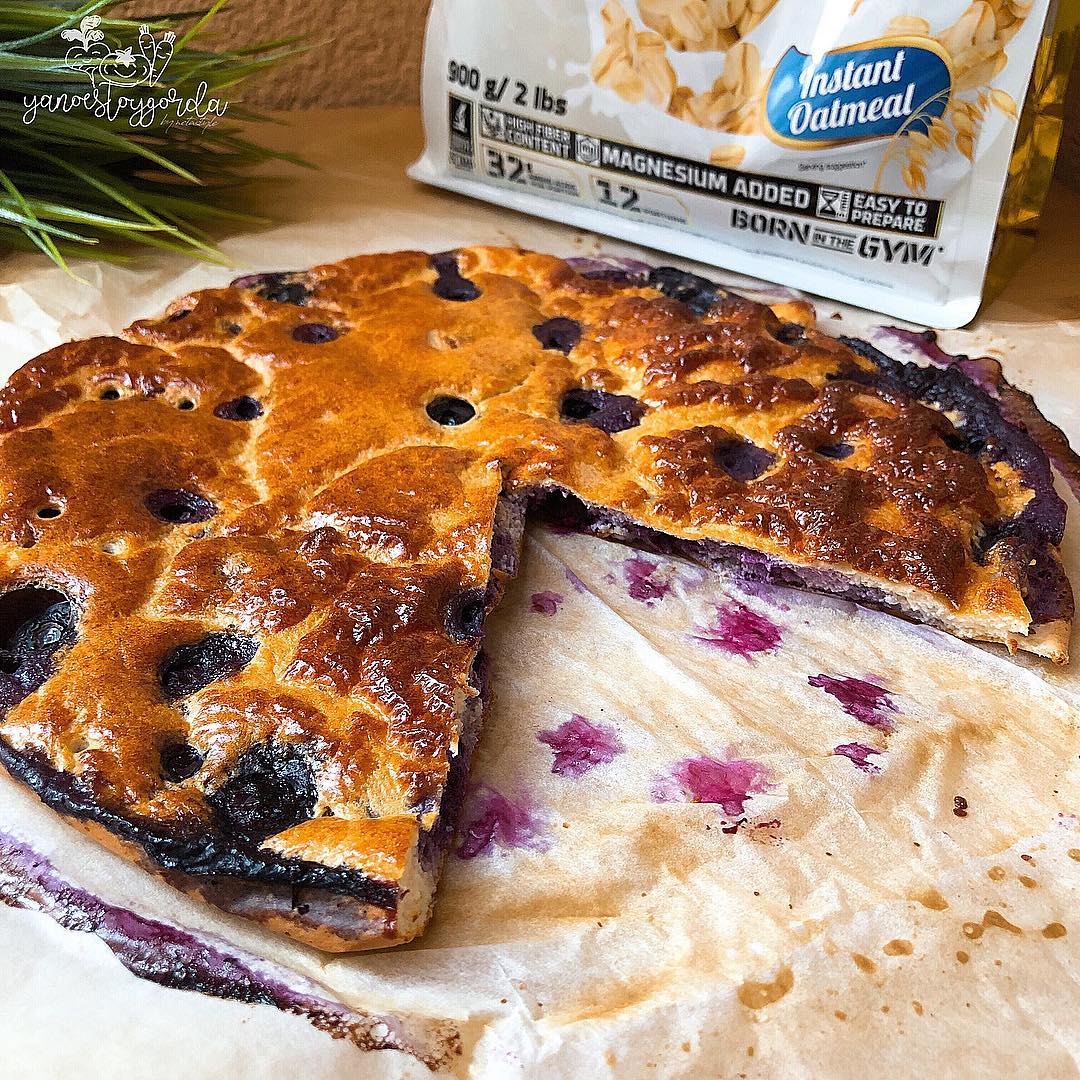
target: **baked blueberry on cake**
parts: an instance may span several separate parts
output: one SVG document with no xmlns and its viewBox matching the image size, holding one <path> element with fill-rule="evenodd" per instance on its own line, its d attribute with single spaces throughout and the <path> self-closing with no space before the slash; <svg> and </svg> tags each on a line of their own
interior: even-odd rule
<svg viewBox="0 0 1080 1080">
<path fill-rule="evenodd" d="M 139 321 L 119 336 L 66 344 L 26 364 L 0 393 L 0 469 L 7 494 L 0 515 L 0 763 L 52 807 L 187 892 L 327 950 L 363 949 L 409 940 L 425 926 L 487 698 L 483 625 L 516 567 L 527 509 L 583 530 L 885 609 L 959 634 L 1065 660 L 1073 598 L 1057 554 L 1065 519 L 1045 453 L 962 371 L 896 363 L 861 342 L 821 334 L 805 301 L 764 307 L 678 270 L 583 272 L 555 257 L 479 247 L 432 256 L 413 252 L 358 257 L 305 272 L 262 274 L 181 298 L 162 319 Z"/>
</svg>

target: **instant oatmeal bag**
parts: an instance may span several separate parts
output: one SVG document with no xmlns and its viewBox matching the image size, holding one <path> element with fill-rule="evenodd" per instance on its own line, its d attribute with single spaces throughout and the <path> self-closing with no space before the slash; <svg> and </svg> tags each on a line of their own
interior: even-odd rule
<svg viewBox="0 0 1080 1080">
<path fill-rule="evenodd" d="M 1080 22 L 1080 0 L 940 0 L 936 4 L 882 0 L 434 0 L 428 26 L 423 82 L 426 151 L 410 171 L 419 180 L 910 320 L 945 327 L 961 326 L 973 317 L 983 296 L 1015 269 L 1033 239 L 1060 135 L 1060 107 Z"/>
</svg>

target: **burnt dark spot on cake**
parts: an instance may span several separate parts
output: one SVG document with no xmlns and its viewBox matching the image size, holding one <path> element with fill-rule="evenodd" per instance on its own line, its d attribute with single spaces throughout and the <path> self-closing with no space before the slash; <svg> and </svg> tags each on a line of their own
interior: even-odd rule
<svg viewBox="0 0 1080 1080">
<path fill-rule="evenodd" d="M 780 324 L 780 326 L 770 331 L 773 337 L 782 344 L 791 345 L 799 343 L 803 341 L 805 337 L 805 329 L 801 324 L 794 322 L 788 322 Z"/>
<path fill-rule="evenodd" d="M 956 451 L 973 455 L 978 455 L 988 448 L 986 439 L 968 433 L 962 429 L 958 429 L 952 432 L 948 432 L 943 435 L 943 440 L 949 448 Z"/>
<path fill-rule="evenodd" d="M 39 519 L 46 520 L 54 519 L 60 517 L 63 511 L 61 506 L 54 504 L 48 504 L 41 507 L 36 511 L 36 515 Z"/>
<path fill-rule="evenodd" d="M 115 387 L 108 387 L 101 392 L 100 399 L 109 401 L 118 400 L 121 396 L 120 390 Z"/>
<path fill-rule="evenodd" d="M 196 404 L 191 398 L 184 398 L 177 402 L 176 408 L 181 411 L 189 411 L 196 408 Z"/>
<path fill-rule="evenodd" d="M 473 300 L 481 296 L 481 290 L 472 282 L 463 277 L 460 272 L 457 254 L 452 251 L 435 254 L 431 258 L 431 265 L 438 276 L 431 290 L 441 298 L 449 301 L 464 302 Z"/>
<path fill-rule="evenodd" d="M 731 438 L 717 443 L 712 451 L 713 462 L 733 479 L 740 482 L 746 482 L 756 479 L 771 467 L 775 460 L 775 456 L 771 452 L 738 438 Z"/>
<path fill-rule="evenodd" d="M 428 403 L 425 410 L 429 418 L 439 425 L 448 427 L 459 426 L 468 422 L 476 415 L 476 409 L 470 402 L 458 397 L 447 395 L 440 395 Z"/>
<path fill-rule="evenodd" d="M 302 344 L 317 345 L 331 342 L 339 337 L 339 331 L 330 325 L 322 323 L 302 323 L 294 328 L 291 335 L 294 340 Z"/>
<path fill-rule="evenodd" d="M 254 397 L 246 395 L 221 403 L 214 410 L 214 415 L 221 419 L 233 421 L 253 421 L 263 414 L 262 404 Z"/>
<path fill-rule="evenodd" d="M 597 389 L 574 388 L 565 393 L 560 403 L 560 418 L 566 422 L 588 424 L 610 434 L 630 429 L 638 425 L 646 410 L 643 403 L 630 395 L 618 395 Z"/>
<path fill-rule="evenodd" d="M 850 456 L 854 451 L 854 447 L 849 443 L 842 441 L 823 444 L 818 446 L 815 451 L 820 456 L 833 460 L 842 460 Z"/>
<path fill-rule="evenodd" d="M 201 768 L 204 759 L 202 754 L 193 746 L 185 742 L 175 742 L 165 745 L 162 749 L 160 755 L 161 770 L 163 778 L 170 782 L 179 782 L 192 776 Z"/>
<path fill-rule="evenodd" d="M 839 361 L 834 370 L 827 371 L 825 377 L 827 382 L 847 381 L 851 380 L 860 381 L 865 380 L 866 372 L 860 366 L 845 355 Z"/>
<path fill-rule="evenodd" d="M 482 631 L 486 613 L 486 592 L 481 589 L 470 589 L 458 594 L 451 599 L 448 605 L 445 622 L 447 634 L 456 641 L 471 641 L 477 639 Z"/>
<path fill-rule="evenodd" d="M 209 520 L 217 514 L 218 508 L 208 499 L 201 495 L 186 489 L 157 489 L 146 496 L 144 503 L 149 512 L 160 521 L 170 524 L 188 524 Z"/>
<path fill-rule="evenodd" d="M 582 333 L 581 324 L 575 320 L 565 317 L 554 317 L 532 327 L 532 333 L 544 350 L 556 350 L 569 354 L 580 340 Z"/>
<path fill-rule="evenodd" d="M 167 316 L 167 321 L 171 323 L 183 320 L 191 314 L 191 308 L 183 308 L 185 309 L 180 309 Z"/>
<path fill-rule="evenodd" d="M 673 267 L 659 267 L 649 273 L 648 284 L 667 296 L 684 304 L 694 314 L 700 317 L 713 306 L 721 292 L 718 286 L 704 278 Z"/>
<path fill-rule="evenodd" d="M 70 598 L 58 590 L 42 586 L 27 585 L 14 588 L 0 595 L 0 712 L 7 710 L 37 689 L 49 678 L 55 669 L 54 654 L 61 649 L 74 643 L 76 635 L 77 612 Z"/>
<path fill-rule="evenodd" d="M 216 632 L 207 635 L 197 642 L 177 646 L 164 658 L 159 669 L 159 681 L 166 701 L 179 701 L 210 684 L 242 670 L 254 657 L 260 644 L 254 639 L 233 633 Z"/>
<path fill-rule="evenodd" d="M 1035 625 L 1062 620 L 1071 620 L 1075 612 L 1074 599 L 1069 579 L 1060 561 L 1050 550 L 1043 546 L 1034 552 L 1026 570 L 1026 578 L 1023 594 Z"/>
<path fill-rule="evenodd" d="M 982 455 L 992 463 L 1005 461 L 1036 494 L 1012 522 L 1013 535 L 1026 537 L 1035 547 L 1048 543 L 1059 547 L 1064 533 L 1066 507 L 1054 488 L 1052 468 L 1046 455 L 1026 431 L 1006 420 L 997 401 L 962 370 L 955 366 L 944 367 L 928 366 L 895 360 L 861 339 L 841 336 L 841 342 L 872 363 L 876 371 L 857 369 L 847 376 L 852 380 L 911 396 L 943 413 L 956 413 L 964 417 L 962 436 L 968 445 L 984 444 Z"/>
<path fill-rule="evenodd" d="M 995 521 L 983 522 L 980 528 L 972 539 L 971 550 L 974 561 L 980 565 L 985 565 L 992 549 L 1001 543 L 1007 542 L 1014 545 L 1023 545 L 1027 539 L 1022 523 L 1016 518 L 1008 518 Z"/>
<path fill-rule="evenodd" d="M 294 272 L 276 272 L 243 276 L 231 282 L 232 287 L 252 290 L 260 297 L 273 302 L 298 306 L 304 306 L 312 293 L 303 280 L 304 275 Z"/>
<path fill-rule="evenodd" d="M 213 810 L 216 823 L 224 832 L 257 842 L 311 818 L 317 796 L 311 767 L 304 749 L 292 744 L 269 742 L 250 748 L 234 767 L 228 780 L 206 798 Z"/>
</svg>

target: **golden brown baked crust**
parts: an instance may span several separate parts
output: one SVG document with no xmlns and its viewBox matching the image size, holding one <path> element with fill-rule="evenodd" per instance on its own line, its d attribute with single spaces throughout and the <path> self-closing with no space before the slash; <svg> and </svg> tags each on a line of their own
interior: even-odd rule
<svg viewBox="0 0 1080 1080">
<path fill-rule="evenodd" d="M 900 611 L 967 637 L 1004 642 L 1064 660 L 1073 607 L 1056 552 L 1065 513 L 1049 485 L 1045 455 L 956 372 L 920 372 L 819 332 L 806 302 L 764 307 L 676 271 L 585 274 L 554 256 L 474 247 L 433 257 L 417 252 L 362 256 L 302 273 L 263 275 L 181 298 L 162 319 L 139 321 L 118 337 L 66 344 L 24 365 L 0 394 L 0 470 L 8 495 L 0 511 L 0 762 L 57 808 L 112 835 L 127 853 L 143 852 L 174 884 L 324 948 L 355 949 L 406 941 L 423 927 L 477 726 L 483 683 L 477 660 L 484 615 L 513 571 L 525 495 L 584 528 Z"/>
</svg>

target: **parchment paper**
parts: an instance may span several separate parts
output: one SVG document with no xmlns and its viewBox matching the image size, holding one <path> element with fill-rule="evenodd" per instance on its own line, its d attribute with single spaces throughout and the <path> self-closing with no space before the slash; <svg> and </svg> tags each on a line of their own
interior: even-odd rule
<svg viewBox="0 0 1080 1080">
<path fill-rule="evenodd" d="M 74 832 L 13 783 L 0 781 L 0 829 L 30 841 L 64 877 L 105 900 L 273 962 L 278 977 L 313 980 L 326 997 L 417 1029 L 449 1021 L 461 1035 L 452 1071 L 477 1077 L 998 1076 L 1075 1076 L 1080 1070 L 1077 894 L 1080 889 L 1076 663 L 1059 671 L 836 602 L 765 587 L 750 591 L 693 567 L 588 538 L 532 530 L 521 574 L 488 633 L 496 694 L 473 773 L 474 786 L 427 935 L 405 949 L 341 958 L 323 956 L 190 901 Z M 483 242 L 517 243 L 565 255 L 595 252 L 598 240 L 414 186 L 400 172 L 419 141 L 412 113 L 379 110 L 309 115 L 276 137 L 320 160 L 324 171 L 264 191 L 266 206 L 295 220 L 226 243 L 237 267 L 225 271 L 157 257 L 128 270 L 79 265 L 83 285 L 24 257 L 0 264 L 1 374 L 61 339 L 111 331 L 178 295 L 249 270 L 297 268 L 359 251 Z M 365 1052 L 271 1006 L 238 1004 L 158 987 L 130 976 L 95 935 L 62 930 L 45 915 L 0 907 L 5 976 L 0 988 L 0 1075 L 16 1077 L 427 1076 L 428 1070 L 405 1052 Z M 947 344 L 1002 356 L 1009 376 L 1035 393 L 1045 412 L 1077 437 L 1080 367 L 1074 260 L 1063 244 L 1041 252 L 1023 296 L 1014 287 L 971 335 L 949 336 Z M 1080 568 L 1074 503 L 1067 564 Z M 875 320 L 847 310 L 837 324 L 867 329 Z M 1080 201 L 1064 207 L 1080 225 Z"/>
</svg>

